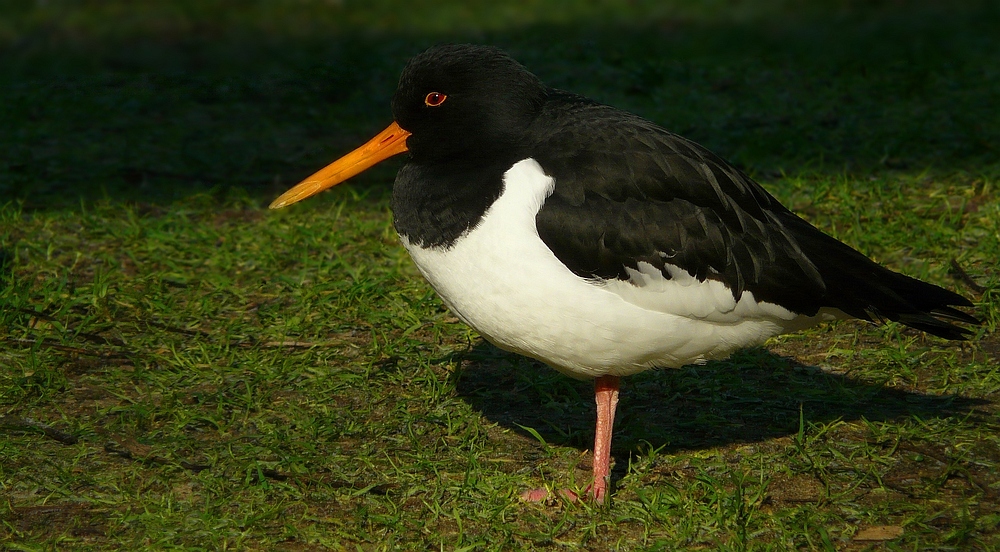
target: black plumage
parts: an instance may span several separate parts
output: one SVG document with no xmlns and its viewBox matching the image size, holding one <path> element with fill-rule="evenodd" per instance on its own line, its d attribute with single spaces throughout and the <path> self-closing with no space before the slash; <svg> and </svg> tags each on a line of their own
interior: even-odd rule
<svg viewBox="0 0 1000 552">
<path fill-rule="evenodd" d="M 556 183 L 552 196 L 548 198 L 536 218 L 539 235 L 562 262 L 580 277 L 628 279 L 625 267 L 635 268 L 641 260 L 659 268 L 666 278 L 665 264 L 678 266 L 700 280 L 713 279 L 723 282 L 738 300 L 749 290 L 756 300 L 774 303 L 800 314 L 815 315 L 821 308 L 835 308 L 855 317 L 871 321 L 894 320 L 945 338 L 959 339 L 969 331 L 948 322 L 978 323 L 977 319 L 951 307 L 972 305 L 968 300 L 952 292 L 886 269 L 790 212 L 756 182 L 702 146 L 633 115 L 552 89 L 531 133 L 532 154 Z"/>
</svg>

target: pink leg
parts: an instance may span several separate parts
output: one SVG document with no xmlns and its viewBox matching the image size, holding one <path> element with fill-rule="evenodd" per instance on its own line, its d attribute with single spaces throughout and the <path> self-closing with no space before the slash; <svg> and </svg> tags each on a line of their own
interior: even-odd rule
<svg viewBox="0 0 1000 552">
<path fill-rule="evenodd" d="M 616 376 L 601 376 L 595 380 L 595 398 L 597 405 L 597 420 L 595 434 L 593 469 L 593 482 L 588 490 L 595 501 L 600 504 L 604 502 L 609 482 L 610 468 L 610 450 L 615 413 L 618 401 L 620 377 Z M 549 492 L 545 489 L 533 489 L 521 493 L 521 499 L 530 502 L 542 502 L 549 498 Z M 571 502 L 579 499 L 573 491 L 563 490 L 558 493 Z"/>
<path fill-rule="evenodd" d="M 597 406 L 597 420 L 595 434 L 593 469 L 594 480 L 590 491 L 596 503 L 603 503 L 607 492 L 610 470 L 610 454 L 614 417 L 618 401 L 620 377 L 614 376 L 601 376 L 595 380 L 595 398 Z"/>
</svg>

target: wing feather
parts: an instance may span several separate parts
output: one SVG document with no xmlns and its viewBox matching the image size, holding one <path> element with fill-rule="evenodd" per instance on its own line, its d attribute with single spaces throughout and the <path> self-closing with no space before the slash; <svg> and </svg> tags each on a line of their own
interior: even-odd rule
<svg viewBox="0 0 1000 552">
<path fill-rule="evenodd" d="M 976 319 L 948 305 L 970 306 L 969 301 L 947 290 L 892 272 L 820 231 L 782 206 L 775 198 L 745 174 L 701 146 L 638 117 L 558 91 L 552 91 L 549 106 L 536 123 L 532 154 L 557 185 L 535 218 L 540 237 L 569 269 L 583 278 L 628 280 L 642 262 L 651 264 L 669 279 L 668 265 L 681 268 L 699 280 L 712 279 L 722 282 L 738 302 L 744 292 L 752 292 L 756 300 L 777 304 L 793 312 L 813 316 L 822 308 L 835 308 L 862 319 L 890 318 L 948 338 L 960 338 L 969 331 L 940 320 L 974 323 Z"/>
</svg>

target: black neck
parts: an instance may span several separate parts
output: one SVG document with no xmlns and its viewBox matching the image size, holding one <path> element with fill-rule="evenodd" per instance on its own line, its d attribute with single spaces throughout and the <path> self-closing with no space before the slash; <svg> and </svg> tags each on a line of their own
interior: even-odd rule
<svg viewBox="0 0 1000 552">
<path fill-rule="evenodd" d="M 444 163 L 422 164 L 411 161 L 402 167 L 397 175 L 392 196 L 392 207 L 394 215 L 394 225 L 398 233 L 411 243 L 425 248 L 432 247 L 449 248 L 464 234 L 476 226 L 484 214 L 503 191 L 503 174 L 517 161 L 509 156 L 499 156 L 491 161 L 481 159 L 474 163 Z"/>
</svg>

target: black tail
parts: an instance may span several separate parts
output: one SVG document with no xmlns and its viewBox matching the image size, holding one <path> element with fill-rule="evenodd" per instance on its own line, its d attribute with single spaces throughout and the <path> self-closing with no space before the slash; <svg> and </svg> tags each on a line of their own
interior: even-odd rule
<svg viewBox="0 0 1000 552">
<path fill-rule="evenodd" d="M 896 297 L 872 297 L 870 307 L 874 314 L 947 339 L 963 340 L 973 333 L 970 329 L 955 325 L 949 322 L 979 325 L 980 321 L 976 318 L 953 307 L 956 306 L 973 307 L 972 303 L 964 297 L 945 289 L 883 268 L 888 275 L 886 279 L 887 285 Z"/>
<path fill-rule="evenodd" d="M 973 334 L 971 330 L 953 323 L 980 325 L 979 319 L 953 307 L 973 307 L 969 300 L 951 291 L 884 268 L 848 246 L 822 233 L 808 232 L 799 234 L 800 244 L 821 275 L 827 287 L 826 304 L 857 318 L 875 322 L 891 320 L 946 339 L 963 340 Z"/>
</svg>

